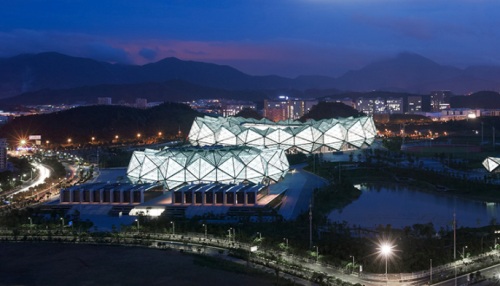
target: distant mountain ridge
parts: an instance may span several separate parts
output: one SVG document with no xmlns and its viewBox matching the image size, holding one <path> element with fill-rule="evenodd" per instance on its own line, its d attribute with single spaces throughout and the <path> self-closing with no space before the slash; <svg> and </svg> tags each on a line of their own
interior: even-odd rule
<svg viewBox="0 0 500 286">
<path fill-rule="evenodd" d="M 466 94 L 483 90 L 500 91 L 500 66 L 473 66 L 463 69 L 442 65 L 420 55 L 412 53 L 402 53 L 393 58 L 377 61 L 358 70 L 349 71 L 337 78 L 322 76 L 300 76 L 293 79 L 274 75 L 262 76 L 249 75 L 229 66 L 169 58 L 141 66 L 133 65 L 112 64 L 91 59 L 68 56 L 53 52 L 36 54 L 24 54 L 9 58 L 0 58 L 0 98 L 10 97 L 26 93 L 37 93 L 42 96 L 57 90 L 79 89 L 92 86 L 124 88 L 119 85 L 142 85 L 149 84 L 158 85 L 173 81 L 185 82 L 200 88 L 230 91 L 260 91 L 278 89 L 301 90 L 311 89 L 322 90 L 326 89 L 335 90 L 365 92 L 374 90 L 426 94 L 433 90 L 449 90 L 456 94 Z M 141 96 L 139 91 L 130 96 L 147 98 L 147 94 Z M 176 95 L 165 95 L 165 100 L 173 100 Z"/>
<path fill-rule="evenodd" d="M 221 89 L 240 90 L 251 89 L 256 90 L 280 88 L 291 88 L 304 89 L 319 85 L 325 87 L 332 87 L 334 78 L 322 77 L 305 77 L 293 79 L 277 76 L 251 76 L 228 66 L 192 61 L 183 61 L 176 58 L 168 58 L 152 63 L 141 66 L 114 64 L 83 58 L 73 57 L 51 52 L 36 54 L 25 54 L 9 58 L 0 59 L 0 98 L 8 97 L 43 89 L 63 89 L 104 84 L 132 84 L 150 82 L 163 82 L 171 80 L 181 80 L 198 85 Z"/>
</svg>

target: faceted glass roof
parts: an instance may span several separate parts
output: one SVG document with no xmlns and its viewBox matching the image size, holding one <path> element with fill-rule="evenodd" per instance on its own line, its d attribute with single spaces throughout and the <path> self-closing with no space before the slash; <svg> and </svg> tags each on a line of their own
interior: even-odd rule
<svg viewBox="0 0 500 286">
<path fill-rule="evenodd" d="M 202 183 L 206 182 L 237 183 L 248 181 L 254 183 L 261 183 L 268 179 L 277 181 L 285 176 L 289 168 L 289 164 L 285 155 L 284 150 L 275 148 L 267 149 L 260 149 L 247 146 L 237 146 L 225 147 L 221 146 L 201 147 L 166 148 L 162 150 L 156 150 L 134 151 L 127 170 L 127 176 L 133 182 L 163 182 L 169 190 L 185 183 Z"/>
<path fill-rule="evenodd" d="M 487 157 L 482 163 L 485 168 L 490 172 L 492 172 L 496 170 L 499 167 L 500 163 L 500 158 L 492 157 Z"/>
<path fill-rule="evenodd" d="M 376 135 L 376 128 L 372 117 L 367 117 L 332 119 L 327 119 L 318 121 L 310 120 L 304 123 L 292 120 L 273 122 L 266 119 L 259 120 L 236 117 L 205 117 L 196 117 L 189 134 L 189 141 L 194 145 L 204 146 L 217 144 L 222 145 L 245 145 L 257 147 L 289 149 L 293 147 L 298 148 L 301 152 L 311 153 L 322 147 L 327 147 L 337 151 L 349 148 L 360 148 L 371 145 Z"/>
</svg>

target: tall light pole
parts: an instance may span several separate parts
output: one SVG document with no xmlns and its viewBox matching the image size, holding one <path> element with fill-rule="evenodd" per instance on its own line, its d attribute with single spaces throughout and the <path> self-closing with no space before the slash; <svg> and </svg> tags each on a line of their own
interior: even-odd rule
<svg viewBox="0 0 500 286">
<path fill-rule="evenodd" d="M 32 219 L 33 218 L 29 217 L 28 218 L 30 222 L 30 232 L 31 234 L 32 224 Z"/>
<path fill-rule="evenodd" d="M 355 263 L 355 259 L 354 255 L 349 256 L 352 257 L 352 272 L 354 272 Z"/>
<path fill-rule="evenodd" d="M 430 278 L 429 285 L 433 284 L 432 283 L 432 259 L 430 259 Z"/>
<path fill-rule="evenodd" d="M 315 246 L 316 250 L 316 263 L 318 263 L 319 255 L 319 250 L 318 246 Z"/>
<path fill-rule="evenodd" d="M 389 242 L 385 242 L 381 244 L 379 248 L 379 253 L 383 256 L 385 257 L 385 267 L 386 285 L 388 282 L 388 259 L 391 254 L 392 254 L 394 246 L 388 243 Z"/>
<path fill-rule="evenodd" d="M 140 223 L 138 219 L 135 219 L 135 221 L 137 224 L 137 231 L 140 232 Z"/>
<path fill-rule="evenodd" d="M 231 242 L 232 238 L 231 240 L 232 234 L 232 228 L 231 228 L 229 229 L 228 230 L 228 234 L 229 242 Z"/>
<path fill-rule="evenodd" d="M 203 224 L 204 230 L 204 234 L 206 240 L 207 237 L 207 225 L 205 224 Z"/>
<path fill-rule="evenodd" d="M 64 226 L 64 218 L 62 217 L 60 218 L 61 222 L 61 228 L 65 227 Z"/>
<path fill-rule="evenodd" d="M 310 200 L 309 209 L 309 242 L 311 248 L 312 246 L 312 199 Z"/>
<path fill-rule="evenodd" d="M 175 224 L 172 220 L 170 223 L 172 224 L 172 234 L 175 235 Z"/>
<path fill-rule="evenodd" d="M 285 251 L 289 251 L 288 250 L 289 243 L 288 238 L 283 238 L 283 239 L 285 242 Z"/>
</svg>

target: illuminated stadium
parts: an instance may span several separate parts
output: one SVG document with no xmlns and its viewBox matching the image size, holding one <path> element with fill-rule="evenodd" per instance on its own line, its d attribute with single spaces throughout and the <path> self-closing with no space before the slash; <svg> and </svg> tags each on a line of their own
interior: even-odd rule
<svg viewBox="0 0 500 286">
<path fill-rule="evenodd" d="M 304 123 L 292 120 L 273 122 L 266 119 L 259 120 L 236 117 L 212 117 L 207 116 L 196 118 L 190 130 L 189 137 L 191 144 L 200 146 L 219 145 L 244 145 L 265 148 L 296 149 L 301 152 L 310 153 L 317 151 L 322 148 L 326 148 L 326 151 L 337 151 L 355 148 L 362 148 L 371 145 L 376 135 L 376 129 L 372 117 L 345 118 L 339 119 L 311 120 Z"/>
<path fill-rule="evenodd" d="M 134 151 L 127 170 L 127 177 L 134 183 L 163 183 L 169 190 L 187 183 L 214 183 L 235 184 L 243 182 L 250 182 L 256 184 L 265 183 L 269 180 L 277 181 L 285 176 L 290 166 L 285 155 L 284 150 L 275 148 L 261 149 L 248 146 L 220 146 L 200 147 L 193 146 L 177 148 L 166 148 L 162 150 L 156 150 Z"/>
<path fill-rule="evenodd" d="M 487 157 L 482 163 L 485 168 L 486 168 L 488 172 L 497 172 L 499 171 L 498 168 L 500 165 L 500 158 L 492 157 Z"/>
</svg>

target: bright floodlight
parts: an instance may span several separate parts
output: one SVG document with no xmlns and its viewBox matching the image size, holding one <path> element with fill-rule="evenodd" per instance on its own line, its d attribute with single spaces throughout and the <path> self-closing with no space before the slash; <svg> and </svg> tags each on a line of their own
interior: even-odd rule
<svg viewBox="0 0 500 286">
<path fill-rule="evenodd" d="M 386 257 L 392 254 L 392 252 L 393 246 L 388 243 L 383 243 L 380 247 L 380 253 L 384 256 Z"/>
</svg>

